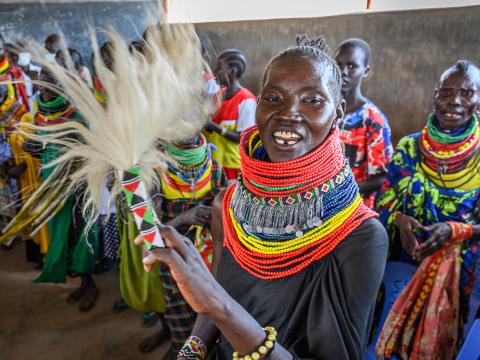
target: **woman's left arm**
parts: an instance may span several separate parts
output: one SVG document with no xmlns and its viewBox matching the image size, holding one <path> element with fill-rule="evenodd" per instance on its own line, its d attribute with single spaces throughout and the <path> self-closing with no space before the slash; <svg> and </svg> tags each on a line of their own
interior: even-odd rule
<svg viewBox="0 0 480 360">
<path fill-rule="evenodd" d="M 242 355 L 253 353 L 266 342 L 266 333 L 257 321 L 221 287 L 207 268 L 191 241 L 181 235 L 171 227 L 165 227 L 160 230 L 168 248 L 152 250 L 144 259 L 145 270 L 149 271 L 158 260 L 169 266 L 171 273 L 177 284 L 182 295 L 196 313 L 208 316 L 215 324 L 236 351 Z M 270 359 L 277 360 L 291 360 L 293 355 L 277 343 L 270 355 Z M 137 238 L 136 243 L 142 243 Z"/>
</svg>

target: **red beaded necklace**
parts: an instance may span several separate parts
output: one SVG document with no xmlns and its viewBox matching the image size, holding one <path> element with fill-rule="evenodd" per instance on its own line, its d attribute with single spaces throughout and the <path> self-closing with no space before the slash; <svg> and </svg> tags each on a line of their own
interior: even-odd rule
<svg viewBox="0 0 480 360">
<path fill-rule="evenodd" d="M 241 267 L 254 276 L 261 279 L 268 280 L 286 277 L 299 272 L 314 262 L 321 259 L 328 254 L 344 239 L 364 221 L 369 218 L 378 215 L 366 207 L 360 198 L 350 206 L 348 214 L 336 214 L 339 221 L 332 221 L 313 228 L 310 233 L 302 234 L 302 238 L 293 238 L 294 242 L 301 240 L 291 246 L 285 251 L 279 251 L 275 252 L 267 250 L 254 250 L 246 245 L 249 235 L 240 228 L 231 210 L 231 200 L 238 185 L 227 189 L 223 203 L 223 224 L 225 240 L 225 245 Z M 242 172 L 242 182 L 253 193 L 258 196 L 279 197 L 312 189 L 335 177 L 346 162 L 341 150 L 338 132 L 336 128 L 319 147 L 310 153 L 298 159 L 279 163 L 257 160 L 248 153 L 251 137 L 258 133 L 257 127 L 248 128 L 242 135 L 240 149 Z M 293 189 L 276 191 L 271 188 L 277 188 L 285 189 L 289 187 Z M 259 240 L 268 244 L 268 236 Z M 279 245 L 278 239 L 272 244 Z"/>
<path fill-rule="evenodd" d="M 243 132 L 241 138 L 240 155 L 242 164 L 242 175 L 244 179 L 244 183 L 248 190 L 258 196 L 272 197 L 273 196 L 281 197 L 315 188 L 328 180 L 333 178 L 345 165 L 346 161 L 341 148 L 339 137 L 339 132 L 337 128 L 329 135 L 321 145 L 311 152 L 299 158 L 284 162 L 271 162 L 258 160 L 247 154 L 249 139 L 258 132 L 258 127 L 253 126 Z M 276 188 L 287 188 L 292 186 L 292 189 L 284 190 L 272 190 Z M 269 188 L 269 191 L 263 188 Z"/>
</svg>

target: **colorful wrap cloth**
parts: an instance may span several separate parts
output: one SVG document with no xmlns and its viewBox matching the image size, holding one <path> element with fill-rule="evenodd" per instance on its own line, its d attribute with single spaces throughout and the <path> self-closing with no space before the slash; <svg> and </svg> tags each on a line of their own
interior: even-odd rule
<svg viewBox="0 0 480 360">
<path fill-rule="evenodd" d="M 237 185 L 227 188 L 223 205 L 223 223 L 225 234 L 225 245 L 241 267 L 256 277 L 266 280 L 285 277 L 299 272 L 332 251 L 337 245 L 365 220 L 377 215 L 364 204 L 358 192 L 358 187 L 341 149 L 338 130 L 334 130 L 321 145 L 311 152 L 297 159 L 276 163 L 270 162 L 260 139 L 258 128 L 254 126 L 243 132 L 240 145 L 240 154 L 242 166 L 242 177 Z"/>
<path fill-rule="evenodd" d="M 470 224 L 478 223 L 477 209 L 480 193 L 480 185 L 478 139 L 478 122 L 476 117 L 472 118 L 465 128 L 450 132 L 443 131 L 431 115 L 426 128 L 422 133 L 407 136 L 400 141 L 393 156 L 382 192 L 377 202 L 381 220 L 388 230 L 393 242 L 399 241 L 397 231 L 394 223 L 397 211 L 412 217 L 425 226 L 450 221 Z M 468 301 L 475 279 L 475 266 L 479 260 L 480 251 L 477 243 L 470 239 L 461 244 L 453 244 L 458 239 L 452 241 L 423 261 L 409 284 L 397 299 L 385 324 L 376 347 L 379 356 L 389 356 L 394 353 L 405 358 L 437 359 L 440 353 L 442 358 L 449 359 L 454 357 L 461 334 L 462 325 L 468 315 Z M 449 161 L 441 149 L 447 145 L 456 154 L 465 149 L 466 137 L 474 146 L 470 152 L 463 152 L 464 157 L 453 156 L 455 161 Z M 440 138 L 437 133 L 442 133 L 443 137 L 457 137 L 457 141 L 448 143 Z M 425 241 L 428 234 L 416 233 L 419 242 Z M 434 141 L 444 146 L 430 146 Z"/>
<path fill-rule="evenodd" d="M 18 178 L 18 183 L 20 190 L 20 195 L 23 205 L 39 187 L 42 181 L 42 177 L 40 173 L 41 164 L 39 159 L 24 151 L 23 144 L 25 141 L 25 136 L 19 131 L 13 131 L 10 134 L 8 139 L 14 154 L 15 165 L 25 164 L 26 168 Z M 28 235 L 24 235 L 25 240 L 27 240 L 31 237 L 34 242 L 39 246 L 41 254 L 46 254 L 50 243 L 50 238 L 47 225 L 43 225 L 33 236 Z M 34 120 L 33 116 L 29 113 L 25 112 L 19 120 L 19 125 L 26 124 L 33 124 Z M 21 127 L 24 132 L 32 131 L 25 127 Z"/>
<path fill-rule="evenodd" d="M 122 298 L 130 307 L 138 311 L 145 312 L 165 312 L 165 302 L 162 284 L 160 280 L 159 273 L 160 264 L 156 264 L 151 272 L 145 272 L 142 261 L 144 250 L 142 247 L 135 245 L 133 241 L 139 234 L 132 212 L 122 212 L 121 207 L 117 206 L 117 212 L 118 230 L 120 238 L 119 254 L 120 262 L 120 270 L 119 274 L 120 280 L 120 290 Z"/>
<path fill-rule="evenodd" d="M 25 78 L 20 69 L 16 67 L 11 65 L 7 56 L 3 56 L 0 60 L 0 82 L 12 81 L 11 85 L 14 89 L 16 102 L 17 101 L 25 106 L 26 111 L 30 111 L 27 91 L 25 83 Z"/>
<path fill-rule="evenodd" d="M 48 225 L 51 241 L 50 247 L 46 256 L 42 272 L 35 282 L 47 282 L 60 283 L 65 282 L 67 271 L 74 271 L 80 273 L 86 273 L 90 271 L 98 259 L 100 250 L 98 235 L 96 227 L 85 233 L 83 217 L 81 211 L 78 206 L 81 201 L 81 194 L 76 194 L 77 206 L 74 197 L 69 197 L 61 208 L 55 210 L 53 217 L 49 220 Z M 47 126 L 51 124 L 56 124 L 66 121 L 83 121 L 81 115 L 62 97 L 58 97 L 52 101 L 46 102 L 39 100 L 39 111 L 36 115 L 36 124 Z M 41 154 L 41 160 L 42 166 L 46 165 L 60 156 L 60 148 L 54 144 L 47 144 Z M 54 167 L 42 167 L 42 176 L 45 180 L 55 171 Z"/>
</svg>

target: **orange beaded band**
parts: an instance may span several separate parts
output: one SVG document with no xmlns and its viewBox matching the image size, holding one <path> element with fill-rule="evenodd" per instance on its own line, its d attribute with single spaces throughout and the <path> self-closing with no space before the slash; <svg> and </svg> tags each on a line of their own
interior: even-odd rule
<svg viewBox="0 0 480 360">
<path fill-rule="evenodd" d="M 451 238 L 451 242 L 456 243 L 460 243 L 472 237 L 474 233 L 473 226 L 470 224 L 466 224 L 458 222 L 447 222 L 447 224 L 451 227 L 452 231 Z"/>
</svg>

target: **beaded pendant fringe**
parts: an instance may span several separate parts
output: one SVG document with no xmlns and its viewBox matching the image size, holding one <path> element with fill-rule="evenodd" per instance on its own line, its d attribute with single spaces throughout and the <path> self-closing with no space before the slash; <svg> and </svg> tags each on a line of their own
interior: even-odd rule
<svg viewBox="0 0 480 360">
<path fill-rule="evenodd" d="M 236 220 L 241 223 L 245 223 L 245 231 L 269 234 L 278 234 L 291 233 L 321 225 L 323 214 L 323 196 L 321 195 L 309 200 L 290 205 L 276 206 L 266 206 L 245 200 L 241 190 L 237 187 L 232 197 L 231 206 Z"/>
</svg>

